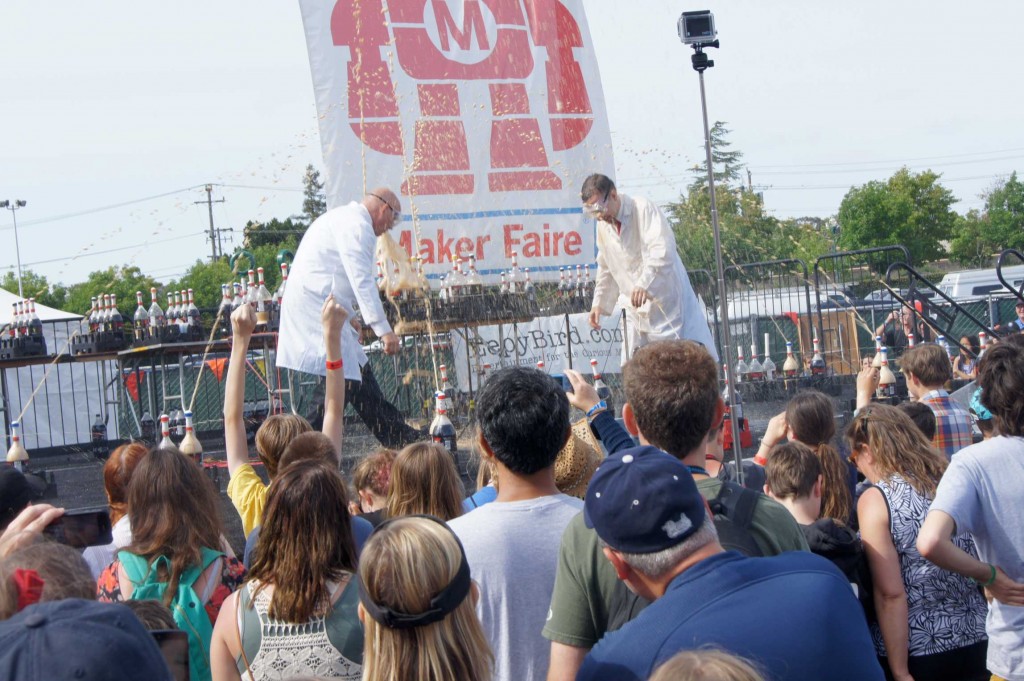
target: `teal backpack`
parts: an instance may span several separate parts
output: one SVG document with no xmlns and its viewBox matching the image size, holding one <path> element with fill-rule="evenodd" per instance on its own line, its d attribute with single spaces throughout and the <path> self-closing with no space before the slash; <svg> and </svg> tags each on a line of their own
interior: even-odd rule
<svg viewBox="0 0 1024 681">
<path fill-rule="evenodd" d="M 201 564 L 190 568 L 183 572 L 180 578 L 176 596 L 171 601 L 169 606 L 174 619 L 179 628 L 188 634 L 190 674 L 191 681 L 211 681 L 210 660 L 210 647 L 213 625 L 210 621 L 201 598 L 195 592 L 193 586 L 205 569 L 225 554 L 202 547 Z M 169 574 L 170 562 L 166 556 L 158 556 L 150 566 L 145 559 L 122 550 L 118 556 L 125 573 L 133 585 L 131 600 L 155 600 L 163 602 L 168 584 L 157 580 L 161 565 Z M 214 578 L 219 580 L 219 575 Z"/>
</svg>

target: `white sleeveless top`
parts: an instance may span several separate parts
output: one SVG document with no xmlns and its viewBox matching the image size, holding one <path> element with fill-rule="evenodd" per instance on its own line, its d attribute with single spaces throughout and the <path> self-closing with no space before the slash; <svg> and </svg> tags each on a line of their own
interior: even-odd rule
<svg viewBox="0 0 1024 681">
<path fill-rule="evenodd" d="M 268 615 L 271 595 L 265 588 L 252 597 L 259 584 L 255 580 L 245 584 L 246 600 L 252 604 L 260 624 L 258 649 L 255 655 L 249 658 L 249 670 L 256 681 L 286 680 L 296 676 L 312 676 L 325 679 L 339 679 L 347 681 L 359 681 L 362 671 L 361 660 L 351 660 L 343 655 L 328 636 L 329 625 L 338 617 L 344 617 L 343 600 L 347 600 L 343 593 L 326 616 L 316 616 L 302 624 L 293 624 L 273 619 Z M 238 623 L 243 649 L 247 638 L 251 640 L 252 636 L 245 633 L 246 623 L 253 624 L 251 616 L 252 609 L 242 606 L 238 612 Z M 249 677 L 244 662 L 240 659 L 238 667 L 243 680 Z M 352 592 L 356 592 L 355 585 L 349 585 Z M 332 596 L 338 585 L 332 585 Z M 361 636 L 358 649 L 361 654 Z"/>
</svg>

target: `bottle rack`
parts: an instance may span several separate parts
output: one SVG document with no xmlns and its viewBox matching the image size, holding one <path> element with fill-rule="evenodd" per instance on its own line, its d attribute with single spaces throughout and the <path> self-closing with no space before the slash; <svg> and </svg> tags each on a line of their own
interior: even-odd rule
<svg viewBox="0 0 1024 681">
<path fill-rule="evenodd" d="M 45 337 L 41 335 L 31 335 L 27 336 L 20 336 L 12 338 L 5 338 L 0 341 L 0 360 L 6 360 L 42 356 L 47 355 L 47 349 Z"/>
</svg>

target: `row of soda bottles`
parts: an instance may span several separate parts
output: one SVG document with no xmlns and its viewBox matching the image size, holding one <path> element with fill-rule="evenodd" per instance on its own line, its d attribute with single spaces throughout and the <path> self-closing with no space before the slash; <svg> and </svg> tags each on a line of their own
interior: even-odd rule
<svg viewBox="0 0 1024 681">
<path fill-rule="evenodd" d="M 34 298 L 30 298 L 12 303 L 12 320 L 7 329 L 9 339 L 24 337 L 41 337 L 43 333 L 42 323 L 36 312 Z"/>
<path fill-rule="evenodd" d="M 512 264 L 510 270 L 500 272 L 500 284 L 487 283 L 477 270 L 474 256 L 468 256 L 465 271 L 462 258 L 453 258 L 451 272 L 441 276 L 437 296 L 443 302 L 452 302 L 466 296 L 482 295 L 487 288 L 496 288 L 499 294 L 522 294 L 531 300 L 535 299 L 535 287 L 528 268 L 520 269 L 517 260 L 517 253 L 513 252 L 511 256 Z M 559 280 L 556 291 L 559 298 L 592 298 L 594 286 L 590 278 L 590 266 L 576 264 L 574 282 L 572 266 L 559 267 Z M 400 286 L 400 270 L 396 263 L 392 273 L 385 275 L 383 262 L 377 261 L 377 285 L 379 289 L 386 290 L 392 298 L 401 299 L 407 295 Z M 418 288 L 425 291 L 431 290 L 424 274 L 422 262 L 418 257 L 413 257 L 413 268 L 416 273 Z"/>
<path fill-rule="evenodd" d="M 456 430 L 454 425 L 448 415 L 449 410 L 457 403 L 459 394 L 449 380 L 446 365 L 442 364 L 439 368 L 441 379 L 441 388 L 435 392 L 435 415 L 429 429 L 429 434 L 432 441 L 442 445 L 454 456 L 458 453 Z M 614 412 L 614 406 L 611 399 L 611 390 L 604 381 L 597 367 L 597 359 L 591 359 L 590 363 L 593 379 L 593 385 L 599 398 L 605 402 L 609 411 Z M 483 380 L 485 381 L 491 370 L 490 363 L 483 365 Z M 544 360 L 539 360 L 536 365 L 539 371 L 546 372 Z"/>
<path fill-rule="evenodd" d="M 764 333 L 764 361 L 759 361 L 756 343 L 751 343 L 751 360 L 749 364 L 745 361 L 744 353 L 742 347 L 738 348 L 738 360 L 734 370 L 734 378 L 737 383 L 751 383 L 776 380 L 777 367 L 770 357 L 769 340 L 769 333 Z M 794 378 L 801 374 L 800 365 L 793 352 L 793 342 L 786 341 L 786 358 L 782 370 L 782 375 L 787 378 Z M 819 340 L 816 336 L 813 340 L 813 353 L 810 365 L 810 375 L 823 375 L 827 373 L 827 366 L 821 353 Z"/>
<path fill-rule="evenodd" d="M 194 289 L 167 292 L 167 307 L 166 312 L 157 301 L 157 289 L 153 286 L 150 290 L 151 301 L 148 309 L 144 304 L 142 291 L 136 292 L 137 306 L 133 317 L 135 341 L 141 341 L 148 338 L 159 338 L 165 328 L 176 326 L 181 333 L 186 333 L 191 329 L 198 329 L 201 324 L 200 312 L 194 301 Z M 222 301 L 219 308 L 222 330 L 230 334 L 230 313 L 244 303 L 249 303 L 256 309 L 257 325 L 268 325 L 272 315 L 277 318 L 288 275 L 288 263 L 281 263 L 282 282 L 272 295 L 266 287 L 263 267 L 248 270 L 247 277 L 236 283 L 222 285 Z M 112 332 L 124 333 L 125 319 L 118 309 L 116 294 L 104 294 L 91 298 L 92 306 L 84 321 L 92 333 Z"/>
<path fill-rule="evenodd" d="M 156 437 L 156 421 L 148 411 L 144 412 L 140 420 L 140 439 L 144 442 L 156 444 L 158 448 L 176 448 L 201 464 L 202 458 L 202 447 L 194 432 L 192 411 L 176 409 L 169 414 L 162 414 L 159 420 L 162 438 L 157 444 Z M 97 414 L 91 429 L 91 438 L 94 454 L 101 458 L 107 458 L 107 425 L 102 415 Z"/>
</svg>

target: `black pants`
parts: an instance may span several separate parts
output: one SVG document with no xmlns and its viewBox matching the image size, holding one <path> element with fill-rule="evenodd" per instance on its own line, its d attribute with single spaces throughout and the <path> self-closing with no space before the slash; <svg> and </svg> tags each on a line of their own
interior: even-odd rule
<svg viewBox="0 0 1024 681">
<path fill-rule="evenodd" d="M 346 403 L 350 404 L 377 439 L 386 447 L 397 448 L 425 439 L 425 433 L 409 426 L 400 411 L 385 398 L 368 362 L 361 369 L 361 381 L 346 381 Z"/>
<path fill-rule="evenodd" d="M 915 681 L 989 681 L 990 673 L 986 670 L 987 658 L 987 640 L 972 645 L 942 653 L 920 656 L 912 656 L 908 658 L 908 668 Z M 888 680 L 893 679 L 886 657 L 878 658 Z"/>
<path fill-rule="evenodd" d="M 361 381 L 345 380 L 346 404 L 351 405 L 374 436 L 386 447 L 399 449 L 408 444 L 424 440 L 426 436 L 425 432 L 410 427 L 399 410 L 385 398 L 368 362 L 361 369 Z M 316 430 L 322 429 L 325 392 L 325 379 L 318 376 L 311 403 L 298 410 Z"/>
</svg>

